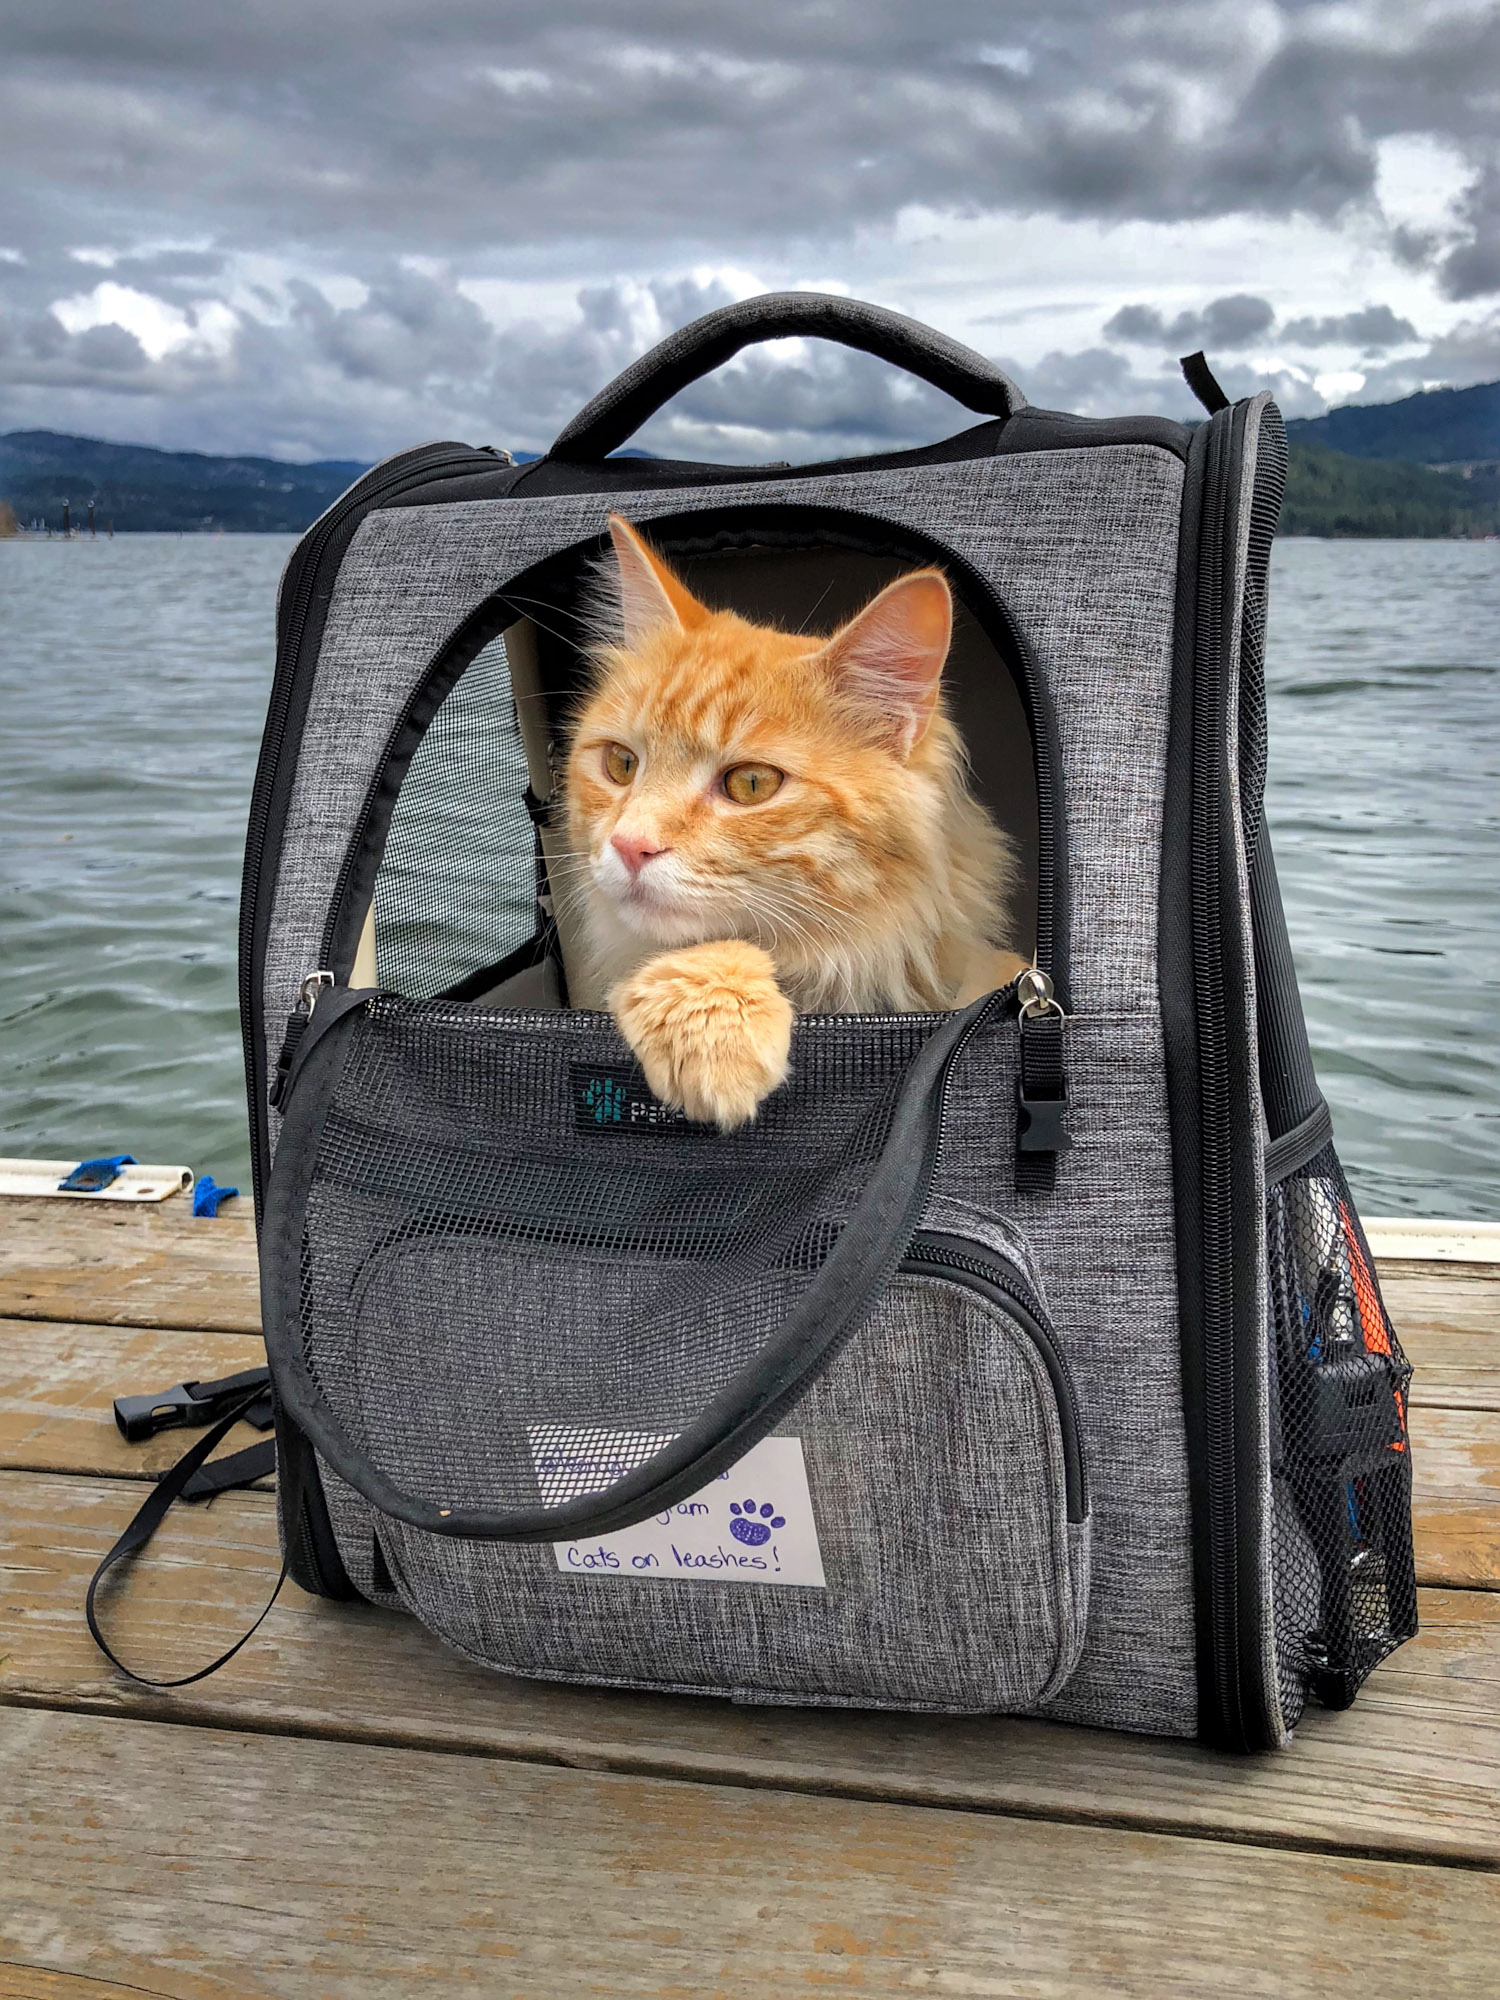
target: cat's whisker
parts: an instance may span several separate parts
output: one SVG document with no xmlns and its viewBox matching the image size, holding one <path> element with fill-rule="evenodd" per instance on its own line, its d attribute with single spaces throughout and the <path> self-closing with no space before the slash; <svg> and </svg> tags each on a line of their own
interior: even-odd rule
<svg viewBox="0 0 1500 2000">
<path fill-rule="evenodd" d="M 577 645 L 578 630 L 568 631 L 537 616 L 535 608 L 526 608 L 525 615 L 530 622 L 570 647 Z M 558 608 L 547 600 L 534 598 L 507 591 L 504 598 L 507 603 L 520 607 L 542 606 L 555 614 Z"/>
<path fill-rule="evenodd" d="M 826 600 L 832 588 L 831 580 L 824 588 L 811 608 L 796 629 L 799 635 L 806 635 L 809 626 Z"/>
</svg>

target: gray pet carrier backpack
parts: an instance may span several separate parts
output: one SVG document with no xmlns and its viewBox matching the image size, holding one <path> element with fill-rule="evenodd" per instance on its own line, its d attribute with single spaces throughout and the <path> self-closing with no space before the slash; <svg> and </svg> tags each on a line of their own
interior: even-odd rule
<svg viewBox="0 0 1500 2000">
<path fill-rule="evenodd" d="M 711 313 L 628 368 L 534 464 L 450 443 L 401 454 L 365 476 L 302 539 L 281 588 L 276 677 L 250 818 L 243 904 L 242 993 L 285 1554 L 304 1589 L 404 1608 L 465 1655 L 513 1674 L 784 1703 L 1023 1713 L 1263 1748 L 1284 1742 L 1308 1696 L 1339 1706 L 1415 1624 L 1403 1362 L 1315 1085 L 1263 816 L 1265 583 L 1286 458 L 1280 416 L 1265 395 L 1229 405 L 1195 356 L 1208 421 L 1088 420 L 1034 409 L 989 362 L 908 320 L 839 299 L 791 294 Z M 613 510 L 636 522 L 706 602 L 827 631 L 907 567 L 940 564 L 959 604 L 945 684 L 984 800 L 1024 857 L 1016 942 L 1034 970 L 962 1013 L 800 1019 L 789 1079 L 746 1130 L 722 1135 L 656 1103 L 571 947 L 551 803 L 568 709 L 585 669 L 580 603 Z M 821 335 L 901 364 L 984 418 L 931 448 L 810 466 L 724 467 L 613 454 L 668 397 L 754 340 Z"/>
</svg>

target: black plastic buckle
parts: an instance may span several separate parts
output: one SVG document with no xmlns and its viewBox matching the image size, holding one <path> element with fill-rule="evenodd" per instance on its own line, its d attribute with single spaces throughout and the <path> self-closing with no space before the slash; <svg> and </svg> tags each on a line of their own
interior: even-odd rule
<svg viewBox="0 0 1500 2000">
<path fill-rule="evenodd" d="M 1072 1148 L 1067 1128 L 1068 1096 L 1064 1046 L 1066 1015 L 1053 996 L 1050 979 L 1033 966 L 1022 973 L 1017 986 L 1024 991 L 1019 1020 L 1019 1072 L 1016 1083 L 1016 1188 L 1018 1194 L 1049 1194 L 1054 1190 L 1058 1156 Z"/>
<path fill-rule="evenodd" d="M 1017 1078 L 1017 1150 L 1024 1154 L 1056 1154 L 1069 1150 L 1073 1144 L 1065 1125 L 1069 1107 L 1065 1084 L 1061 1096 L 1034 1098 L 1025 1096 L 1022 1081 Z"/>
<path fill-rule="evenodd" d="M 167 1428 L 206 1426 L 221 1418 L 250 1391 L 259 1387 L 266 1392 L 247 1407 L 242 1419 L 261 1431 L 270 1428 L 273 1422 L 269 1369 L 263 1366 L 217 1380 L 182 1383 L 156 1394 L 119 1397 L 113 1401 L 115 1420 L 122 1437 L 130 1443 L 143 1442 Z"/>
</svg>

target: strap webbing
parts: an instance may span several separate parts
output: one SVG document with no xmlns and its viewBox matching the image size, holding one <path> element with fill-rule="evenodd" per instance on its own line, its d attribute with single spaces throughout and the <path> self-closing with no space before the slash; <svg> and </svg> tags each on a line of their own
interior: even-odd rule
<svg viewBox="0 0 1500 2000">
<path fill-rule="evenodd" d="M 190 1503 L 213 1496 L 221 1492 L 249 1486 L 275 1472 L 277 1461 L 275 1439 L 269 1439 L 202 1466 L 189 1480 L 179 1497 Z M 157 1477 L 164 1479 L 171 1477 L 173 1468 Z M 247 1414 L 247 1422 L 255 1415 L 253 1410 Z"/>
<path fill-rule="evenodd" d="M 215 1449 L 264 1392 L 254 1387 L 159 1480 L 90 1579 L 85 1602 L 86 1621 L 94 1641 L 112 1665 L 136 1684 L 154 1688 L 176 1688 L 194 1684 L 222 1668 L 254 1635 L 274 1605 L 289 1570 L 285 1558 L 269 1601 L 250 1628 L 228 1649 L 200 1670 L 171 1680 L 147 1677 L 124 1665 L 104 1638 L 96 1616 L 95 1599 L 100 1583 L 117 1564 L 145 1549 L 173 1504 L 182 1497 L 203 1497 L 264 1475 L 274 1467 L 274 1443 L 267 1441 L 235 1454 L 208 1473 L 194 1495 L 188 1493 Z M 233 1480 L 222 1475 L 239 1463 L 243 1468 Z M 242 1462 L 256 1460 L 254 1470 Z"/>
<path fill-rule="evenodd" d="M 1211 415 L 1229 406 L 1231 400 L 1213 375 L 1202 350 L 1182 358 L 1179 364 L 1185 381 L 1201 404 Z"/>
<path fill-rule="evenodd" d="M 1018 1194 L 1050 1194 L 1055 1186 L 1058 1153 L 1069 1149 L 1070 1140 L 1066 1130 L 1067 1096 L 1064 1043 L 1064 1020 L 1060 1013 L 1049 1012 L 1021 1020 L 1017 1110 L 1016 1190 Z"/>
</svg>

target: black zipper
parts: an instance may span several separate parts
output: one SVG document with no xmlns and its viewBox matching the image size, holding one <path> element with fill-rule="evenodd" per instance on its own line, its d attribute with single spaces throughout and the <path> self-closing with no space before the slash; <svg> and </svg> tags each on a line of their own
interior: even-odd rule
<svg viewBox="0 0 1500 2000">
<path fill-rule="evenodd" d="M 1212 948 L 1221 920 L 1217 850 L 1223 805 L 1220 739 L 1222 701 L 1218 675 L 1210 687 L 1202 670 L 1204 657 L 1222 662 L 1225 548 L 1231 416 L 1210 432 L 1199 584 L 1199 626 L 1211 641 L 1200 653 L 1200 672 L 1195 678 L 1192 869 L 1195 999 L 1198 1022 L 1203 1277 L 1202 1342 L 1208 1500 L 1208 1565 L 1214 1673 L 1222 1723 L 1232 1730 L 1238 1725 L 1237 1550 L 1234 1467 L 1235 1448 L 1232 1382 L 1232 1324 L 1225 1325 L 1225 1291 L 1231 1275 L 1224 1263 L 1230 1167 L 1225 1120 L 1227 1105 L 1226 1006 L 1219 953 Z"/>
<path fill-rule="evenodd" d="M 1234 811 L 1227 765 L 1227 670 L 1234 642 L 1230 596 L 1246 409 L 1241 404 L 1211 422 L 1207 439 L 1197 596 L 1197 661 L 1193 692 L 1191 879 L 1194 1007 L 1197 1021 L 1201 1291 L 1198 1336 L 1201 1366 L 1202 1465 L 1206 1503 L 1206 1558 L 1210 1732 L 1230 1747 L 1263 1748 L 1277 1740 L 1275 1720 L 1267 1715 L 1253 1628 L 1259 1614 L 1243 1593 L 1257 1581 L 1242 1574 L 1243 1485 L 1248 1437 L 1240 1431 L 1242 1365 L 1236 1315 L 1240 1289 L 1235 1240 L 1238 1187 L 1235 1160 L 1235 1093 L 1225 956 L 1236 911 L 1226 909 L 1224 843 Z"/>
<path fill-rule="evenodd" d="M 266 1169 L 263 1058 L 259 1000 L 260 940 L 267 914 L 259 907 L 270 829 L 278 803 L 284 819 L 282 754 L 295 701 L 307 691 L 301 671 L 303 640 L 328 555 L 342 544 L 363 513 L 406 489 L 465 466 L 494 467 L 496 453 L 452 443 L 436 443 L 391 458 L 355 482 L 311 527 L 294 552 L 283 581 L 278 608 L 277 662 L 250 805 L 242 880 L 239 958 L 239 997 L 249 1100 L 252 1107 L 251 1137 L 258 1211 L 263 1202 Z"/>
<path fill-rule="evenodd" d="M 918 1230 L 899 1269 L 914 1276 L 935 1276 L 961 1283 L 1004 1311 L 1034 1345 L 1046 1368 L 1056 1401 L 1063 1452 L 1067 1520 L 1082 1523 L 1088 1512 L 1086 1480 L 1080 1443 L 1076 1395 L 1066 1361 L 1055 1341 L 1045 1310 L 1016 1264 L 1002 1254 L 968 1239 L 944 1233 Z"/>
</svg>

